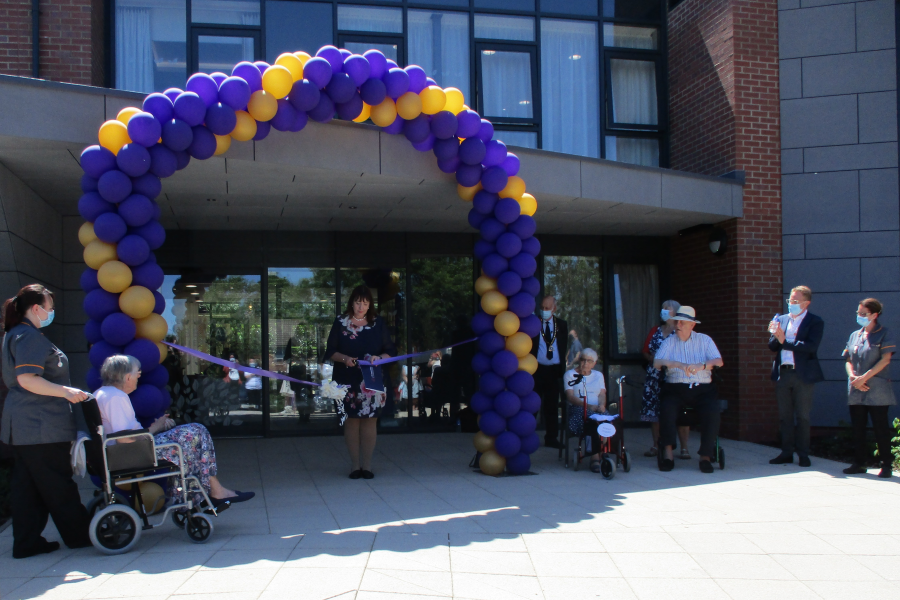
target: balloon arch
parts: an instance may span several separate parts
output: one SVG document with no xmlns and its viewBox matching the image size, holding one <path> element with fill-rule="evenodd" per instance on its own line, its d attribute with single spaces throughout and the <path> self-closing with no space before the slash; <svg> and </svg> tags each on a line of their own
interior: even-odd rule
<svg viewBox="0 0 900 600">
<path fill-rule="evenodd" d="M 418 65 L 402 68 L 375 49 L 359 55 L 327 45 L 312 56 L 304 52 L 281 54 L 274 64 L 242 62 L 231 73 L 192 74 L 183 90 L 175 88 L 146 96 L 141 108 L 125 108 L 99 128 L 99 142 L 81 153 L 83 195 L 77 206 L 85 221 L 78 233 L 87 267 L 81 276 L 90 360 L 89 386 L 100 387 L 99 368 L 107 357 L 118 352 L 133 355 L 144 365 L 140 386 L 130 395 L 136 414 L 146 424 L 165 412 L 172 401 L 165 389 L 169 373 L 160 365 L 168 350 L 162 342 L 169 328 L 162 314 L 166 302 L 157 290 L 165 279 L 153 253 L 166 239 L 156 198 L 161 193 L 161 180 L 188 166 L 192 159 L 204 160 L 227 151 L 233 141 L 263 140 L 271 130 L 300 132 L 310 119 L 325 123 L 335 117 L 358 122 L 369 120 L 389 134 L 404 134 L 418 151 L 432 151 L 442 172 L 455 174 L 460 198 L 473 204 L 467 221 L 482 233 L 473 251 L 484 267 L 474 287 L 481 298 L 481 309 L 471 321 L 480 347 L 471 364 L 480 377 L 479 387 L 469 404 L 480 417 L 474 444 L 482 454 L 480 465 L 485 474 L 524 473 L 530 469 L 530 456 L 539 446 L 535 417 L 541 399 L 533 390 L 537 360 L 531 355 L 532 339 L 540 333 L 540 320 L 533 314 L 540 285 L 534 276 L 540 245 L 534 236 L 536 201 L 518 175 L 519 161 L 494 134 L 493 125 L 464 104 L 463 94 L 456 88 L 441 89 Z"/>
</svg>

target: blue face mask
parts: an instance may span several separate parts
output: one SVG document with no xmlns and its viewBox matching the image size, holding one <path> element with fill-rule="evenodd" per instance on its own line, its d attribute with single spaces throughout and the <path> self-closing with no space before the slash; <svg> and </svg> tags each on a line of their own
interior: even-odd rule
<svg viewBox="0 0 900 600">
<path fill-rule="evenodd" d="M 803 311 L 800 304 L 788 304 L 789 312 L 792 316 L 796 316 L 802 313 Z"/>
<path fill-rule="evenodd" d="M 667 309 L 662 309 L 660 315 L 660 317 L 662 321 L 666 321 L 670 319 L 670 311 Z"/>
<path fill-rule="evenodd" d="M 870 321 L 868 317 L 867 316 L 863 316 L 857 315 L 856 318 L 857 322 L 861 327 L 865 327 L 869 325 Z"/>
<path fill-rule="evenodd" d="M 41 328 L 49 326 L 53 322 L 55 314 L 55 310 L 50 310 L 52 311 L 47 311 L 47 319 L 39 319 L 40 324 Z"/>
<path fill-rule="evenodd" d="M 548 320 L 550 319 L 552 315 L 552 311 L 544 310 L 541 311 L 542 319 L 544 320 Z"/>
</svg>

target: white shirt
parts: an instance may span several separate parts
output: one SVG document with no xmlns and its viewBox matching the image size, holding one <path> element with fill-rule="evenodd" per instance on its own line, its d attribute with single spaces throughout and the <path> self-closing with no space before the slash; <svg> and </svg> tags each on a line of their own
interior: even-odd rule
<svg viewBox="0 0 900 600">
<path fill-rule="evenodd" d="M 557 340 L 554 336 L 552 347 L 553 353 L 553 359 L 547 359 L 547 346 L 543 336 L 545 328 L 549 322 L 549 329 L 552 335 L 555 329 L 555 317 L 551 317 L 549 321 L 541 321 L 541 331 L 538 336 L 539 340 L 538 345 L 537 360 L 540 365 L 556 365 L 560 364 L 560 360 L 558 348 Z"/>
<path fill-rule="evenodd" d="M 251 373 L 247 373 L 245 383 L 245 389 L 250 390 L 262 390 L 262 381 L 260 376 Z"/>
<path fill-rule="evenodd" d="M 601 403 L 599 397 L 600 393 L 606 390 L 604 377 L 602 373 L 597 371 L 592 370 L 590 374 L 582 377 L 581 381 L 577 383 L 573 383 L 578 374 L 575 369 L 571 369 L 564 374 L 563 380 L 566 390 L 572 390 L 575 397 L 587 402 L 588 406 L 597 406 Z"/>
<path fill-rule="evenodd" d="M 788 321 L 786 330 L 785 331 L 785 337 L 787 341 L 792 343 L 796 341 L 796 337 L 799 327 L 807 313 L 805 310 L 796 317 L 791 315 Z M 794 365 L 793 351 L 781 350 L 781 365 Z"/>
<path fill-rule="evenodd" d="M 110 386 L 104 386 L 94 392 L 101 415 L 103 428 L 106 435 L 128 430 L 144 429 L 142 425 L 137 421 L 129 396 L 117 388 Z M 116 443 L 115 441 L 109 441 L 108 445 Z"/>
<path fill-rule="evenodd" d="M 722 357 L 715 344 L 710 337 L 704 334 L 693 331 L 687 341 L 682 341 L 680 337 L 675 333 L 666 338 L 660 346 L 655 356 L 655 360 L 666 360 L 689 364 L 698 364 Z M 689 377 L 682 369 L 677 368 L 667 368 L 666 382 L 671 383 L 702 384 L 711 383 L 711 370 L 700 371 Z"/>
</svg>

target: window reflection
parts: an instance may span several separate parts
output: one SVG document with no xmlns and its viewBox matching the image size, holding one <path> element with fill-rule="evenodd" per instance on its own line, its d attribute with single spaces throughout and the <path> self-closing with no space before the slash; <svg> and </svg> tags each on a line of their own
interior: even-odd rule
<svg viewBox="0 0 900 600">
<path fill-rule="evenodd" d="M 566 321 L 569 328 L 568 351 L 566 358 L 567 368 L 571 368 L 579 358 L 580 349 L 593 348 L 602 359 L 603 354 L 602 315 L 602 293 L 599 257 L 569 256 L 544 256 L 544 295 L 555 296 L 557 303 L 557 315 Z M 596 369 L 601 370 L 603 365 L 598 365 Z"/>
<path fill-rule="evenodd" d="M 531 53 L 499 50 L 485 48 L 480 51 L 481 67 L 481 82 L 483 90 L 484 117 L 513 118 L 524 118 L 529 119 L 533 117 L 533 105 L 531 67 Z"/>
<path fill-rule="evenodd" d="M 455 87 L 463 93 L 465 98 L 469 98 L 469 36 L 468 15 L 461 13 L 454 13 L 411 10 L 408 13 L 408 49 L 409 63 L 418 65 L 442 87 Z"/>
<path fill-rule="evenodd" d="M 115 11 L 115 51 L 116 71 L 115 86 L 119 89 L 147 93 L 183 86 L 187 76 L 186 37 L 186 6 L 184 0 L 172 0 L 162 3 L 151 0 L 116 0 Z"/>
</svg>

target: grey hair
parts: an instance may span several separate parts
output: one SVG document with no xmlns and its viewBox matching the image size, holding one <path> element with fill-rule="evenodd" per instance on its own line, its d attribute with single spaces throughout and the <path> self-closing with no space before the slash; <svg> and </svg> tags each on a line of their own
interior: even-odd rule
<svg viewBox="0 0 900 600">
<path fill-rule="evenodd" d="M 681 306 L 677 301 L 670 299 L 662 303 L 662 309 L 668 309 L 673 312 L 677 312 Z"/>
<path fill-rule="evenodd" d="M 580 353 L 582 358 L 589 358 L 594 360 L 595 362 L 598 361 L 598 356 L 596 351 L 590 348 L 583 348 Z"/>
<path fill-rule="evenodd" d="M 121 385 L 124 381 L 124 377 L 141 369 L 141 365 L 138 359 L 132 356 L 119 354 L 108 357 L 103 363 L 100 372 L 102 382 L 104 386 L 114 386 Z"/>
</svg>

